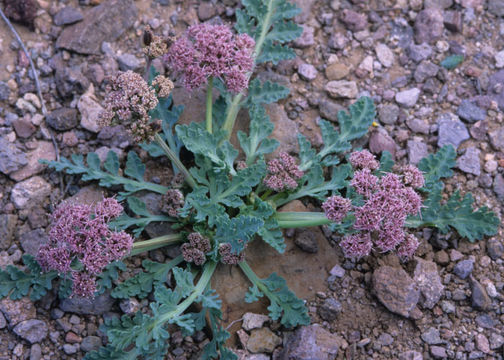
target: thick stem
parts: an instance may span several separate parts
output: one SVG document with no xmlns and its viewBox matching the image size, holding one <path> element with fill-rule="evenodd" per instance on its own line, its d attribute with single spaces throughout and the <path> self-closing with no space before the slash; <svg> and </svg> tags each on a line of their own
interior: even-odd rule
<svg viewBox="0 0 504 360">
<path fill-rule="evenodd" d="M 167 313 L 163 314 L 155 324 L 162 324 L 172 318 L 175 318 L 179 316 L 200 296 L 206 288 L 209 283 L 214 272 L 217 264 L 217 262 L 210 261 L 206 263 L 202 274 L 198 282 L 190 296 L 188 297 L 176 307 L 176 309 Z"/>
<path fill-rule="evenodd" d="M 183 175 L 188 184 L 193 188 L 198 187 L 194 179 L 191 175 L 187 169 L 176 155 L 165 142 L 160 136 L 159 134 L 155 134 L 155 139 L 156 143 L 160 146 L 167 156 L 175 165 L 179 169 Z"/>
<path fill-rule="evenodd" d="M 320 212 L 277 212 L 274 216 L 278 223 L 280 228 L 294 228 L 315 226 L 326 225 L 332 222 L 326 217 L 324 213 Z"/>
<path fill-rule="evenodd" d="M 228 111 L 226 117 L 223 127 L 227 134 L 227 139 L 229 140 L 231 136 L 233 130 L 237 115 L 240 109 L 240 105 L 243 94 L 239 93 L 241 94 L 236 95 L 233 99 L 230 106 L 228 107 Z"/>
<path fill-rule="evenodd" d="M 166 235 L 158 237 L 149 240 L 137 242 L 136 241 L 133 245 L 132 251 L 130 252 L 129 256 L 133 256 L 143 252 L 148 251 L 154 250 L 168 245 L 178 243 L 182 241 L 182 237 L 181 234 L 169 234 L 171 235 Z"/>
<path fill-rule="evenodd" d="M 207 130 L 211 135 L 212 131 L 212 121 L 213 123 L 212 114 L 212 104 L 213 106 L 212 99 L 213 81 L 213 77 L 209 77 L 208 81 L 206 99 L 206 128 Z"/>
</svg>

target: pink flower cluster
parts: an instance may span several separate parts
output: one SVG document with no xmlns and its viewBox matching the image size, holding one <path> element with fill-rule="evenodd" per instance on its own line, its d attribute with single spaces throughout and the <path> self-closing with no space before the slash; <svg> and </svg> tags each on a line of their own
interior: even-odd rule
<svg viewBox="0 0 504 360">
<path fill-rule="evenodd" d="M 253 39 L 246 34 L 234 35 L 228 26 L 220 25 L 199 24 L 190 27 L 185 36 L 178 39 L 171 46 L 164 59 L 174 70 L 183 73 L 185 86 L 189 91 L 198 88 L 206 83 L 209 77 L 221 78 L 229 90 L 236 93 L 240 92 L 247 87 L 248 79 L 248 73 L 252 71 L 254 63 L 253 54 L 255 43 Z"/>
<path fill-rule="evenodd" d="M 184 243 L 181 247 L 182 254 L 186 262 L 192 262 L 197 265 L 203 265 L 206 261 L 206 255 L 211 249 L 211 245 L 209 239 L 203 236 L 197 232 L 189 234 L 187 238 L 189 241 L 188 243 Z"/>
<path fill-rule="evenodd" d="M 265 186 L 272 190 L 279 192 L 286 190 L 292 190 L 298 187 L 298 179 L 301 179 L 304 174 L 299 168 L 293 157 L 284 152 L 281 152 L 278 157 L 268 162 L 267 170 L 268 172 L 263 182 Z"/>
<path fill-rule="evenodd" d="M 133 238 L 123 231 L 116 232 L 109 229 L 108 222 L 122 214 L 123 208 L 114 198 L 106 198 L 95 205 L 76 204 L 65 202 L 58 206 L 51 217 L 52 223 L 49 233 L 48 243 L 40 247 L 37 257 L 39 263 L 44 271 L 56 270 L 60 273 L 66 273 L 71 272 L 73 280 L 73 295 L 92 297 L 96 290 L 96 275 L 100 274 L 109 263 L 121 258 L 129 253 L 133 244 Z M 78 271 L 71 268 L 72 263 L 77 261 L 82 264 L 83 269 Z"/>
<path fill-rule="evenodd" d="M 221 257 L 221 262 L 224 264 L 232 265 L 236 265 L 241 262 L 245 261 L 245 255 L 243 250 L 241 253 L 237 254 L 232 253 L 232 247 L 230 243 L 224 243 L 219 245 L 219 254 Z"/>
<path fill-rule="evenodd" d="M 403 229 L 407 216 L 418 214 L 422 205 L 422 199 L 414 189 L 424 186 L 423 174 L 415 167 L 410 165 L 402 168 L 400 175 L 392 173 L 385 174 L 380 178 L 372 174 L 372 170 L 379 168 L 379 163 L 369 151 L 364 150 L 351 154 L 350 161 L 355 170 L 351 185 L 358 194 L 362 195 L 365 201 L 362 206 L 352 208 L 355 219 L 353 227 L 360 232 L 345 237 L 340 244 L 346 256 L 359 258 L 368 255 L 373 248 L 386 252 L 396 249 L 401 258 L 408 258 L 412 256 L 418 246 L 418 241 L 415 236 L 410 234 L 406 235 Z M 332 196 L 322 206 L 328 218 L 337 222 L 344 218 L 350 210 L 346 199 L 338 196 Z"/>
<path fill-rule="evenodd" d="M 169 189 L 162 197 L 163 204 L 161 210 L 161 211 L 169 215 L 169 216 L 177 218 L 179 216 L 177 211 L 184 206 L 184 195 L 180 190 L 176 189 Z"/>
</svg>

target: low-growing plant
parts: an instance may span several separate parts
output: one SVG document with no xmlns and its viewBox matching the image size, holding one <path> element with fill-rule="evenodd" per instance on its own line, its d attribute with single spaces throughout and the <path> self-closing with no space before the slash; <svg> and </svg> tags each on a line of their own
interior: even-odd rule
<svg viewBox="0 0 504 360">
<path fill-rule="evenodd" d="M 250 303 L 264 297 L 269 299 L 269 316 L 287 328 L 308 324 L 310 319 L 304 302 L 288 289 L 285 280 L 275 273 L 264 279 L 259 278 L 245 259 L 246 248 L 251 241 L 265 241 L 274 251 L 285 252 L 282 229 L 326 225 L 341 236 L 340 244 L 346 257 L 358 258 L 377 252 L 397 251 L 402 260 L 411 259 L 419 243 L 413 231 L 431 225 L 443 233 L 454 230 L 471 241 L 496 233 L 499 219 L 485 207 L 473 211 L 470 193 L 461 200 L 458 191 L 443 203 L 441 178 L 451 177 L 456 155 L 452 147 L 446 146 L 421 161 L 418 166 L 395 166 L 389 153 L 384 152 L 379 161 L 366 150 L 352 152 L 352 141 L 365 136 L 375 117 L 375 106 L 370 98 L 363 96 L 338 115 L 338 128 L 322 118 L 319 122 L 323 143 L 320 149 L 314 148 L 305 136 L 298 134 L 299 158 L 284 152 L 273 154 L 281 144 L 270 136 L 274 128 L 263 106 L 287 97 L 289 89 L 273 82 L 250 79 L 257 65 L 268 62 L 274 63 L 295 57 L 295 53 L 286 44 L 301 35 L 301 28 L 291 20 L 300 10 L 285 0 L 241 0 L 245 8 L 237 10 L 236 35 L 225 25 L 198 25 L 190 27 L 187 33 L 168 43 L 148 30 L 144 34 L 145 52 L 149 60 L 146 78 L 130 71 L 111 78 L 101 122 L 106 125 L 116 122 L 126 126 L 134 139 L 154 158 L 165 156 L 170 160 L 176 175 L 171 188 L 145 180 L 145 166 L 134 151 L 128 152 L 125 169 L 121 171 L 118 155 L 110 150 L 102 166 L 97 153 L 88 153 L 85 161 L 81 155 L 45 162 L 54 170 L 81 175 L 83 181 L 97 180 L 101 186 L 117 191 L 115 198 L 107 198 L 95 205 L 62 203 L 54 213 L 48 244 L 42 247 L 37 258 L 24 255 L 24 270 L 10 265 L 0 273 L 0 296 L 16 299 L 29 295 L 32 300 L 38 300 L 52 289 L 53 280 L 59 278 L 59 297 L 97 295 L 109 289 L 113 298 L 152 297 L 148 312 L 107 319 L 101 328 L 108 338 L 108 345 L 86 355 L 86 359 L 163 359 L 169 347 L 169 324 L 177 325 L 185 336 L 208 326 L 212 335 L 202 354 L 201 359 L 237 359 L 236 355 L 224 346 L 229 334 L 221 325 L 221 302 L 209 283 L 219 263 L 239 266 L 252 284 L 243 299 Z M 161 56 L 188 90 L 206 87 L 206 118 L 186 125 L 177 124 L 184 107 L 174 105 L 170 93 L 174 86 L 170 79 L 155 73 L 150 60 Z M 117 281 L 119 272 L 127 270 L 121 258 L 179 243 L 181 254 L 165 264 L 143 259 L 142 270 L 121 283 Z M 169 222 L 177 233 L 135 242 L 124 230 L 131 230 L 135 237 L 140 237 L 146 226 L 155 222 Z M 250 118 L 248 132 L 237 131 L 241 153 L 229 142 L 239 110 L 245 108 Z M 146 191 L 162 195 L 164 215 L 153 215 L 136 193 Z M 278 212 L 280 207 L 298 199 L 310 201 L 322 208 L 322 212 Z M 183 162 L 179 155 L 183 146 L 194 156 Z M 193 303 L 201 304 L 195 313 L 188 310 Z M 168 286 L 169 273 L 175 285 Z M 220 95 L 213 101 L 214 89 Z M 125 211 L 119 201 L 124 201 Z"/>
</svg>

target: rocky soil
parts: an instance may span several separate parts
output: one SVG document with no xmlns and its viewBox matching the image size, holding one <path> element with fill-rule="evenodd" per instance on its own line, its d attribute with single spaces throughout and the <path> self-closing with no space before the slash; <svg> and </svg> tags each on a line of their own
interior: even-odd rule
<svg viewBox="0 0 504 360">
<path fill-rule="evenodd" d="M 372 96 L 378 108 L 378 125 L 358 144 L 377 154 L 387 149 L 400 164 L 415 163 L 444 144 L 453 144 L 458 152 L 456 176 L 447 182 L 446 194 L 458 190 L 472 193 L 478 206 L 487 205 L 502 218 L 504 205 L 504 0 L 295 0 L 302 10 L 296 21 L 304 27 L 303 35 L 293 43 L 298 59 L 258 69 L 260 79 L 273 79 L 291 88 L 289 99 L 267 108 L 284 151 L 297 152 L 296 133 L 302 132 L 315 144 L 322 144 L 316 121 L 321 117 L 337 123 L 337 112 L 361 95 Z M 275 271 L 287 278 L 290 287 L 307 302 L 313 325 L 288 332 L 262 315 L 266 313 L 264 304 L 246 305 L 242 298 L 248 284 L 236 268 L 219 268 L 214 284 L 224 301 L 224 323 L 234 331 L 232 344 L 244 359 L 504 359 L 504 232 L 501 227 L 497 236 L 473 244 L 453 233 L 443 235 L 428 229 L 416 234 L 423 240 L 415 259 L 402 265 L 394 255 L 375 254 L 356 263 L 343 258 L 334 235 L 323 228 L 285 232 L 288 240 L 286 255 L 279 256 L 260 244 L 254 244 L 246 255 L 261 277 Z M 0 267 L 19 263 L 23 253 L 35 254 L 45 237 L 49 213 L 60 200 L 73 195 L 83 201 L 100 199 L 101 191 L 73 176 L 49 172 L 38 160 L 96 151 L 103 159 L 110 148 L 122 157 L 134 145 L 121 126 L 101 129 L 96 120 L 104 93 L 104 78 L 120 70 L 141 70 L 145 64 L 140 45 L 141 30 L 148 24 L 159 34 L 177 33 L 198 22 L 232 23 L 238 0 L 37 0 L 40 6 L 33 30 L 16 25 L 40 74 L 42 92 L 49 112 L 44 118 L 26 57 L 3 22 L 0 26 Z M 50 293 L 40 301 L 0 299 L 0 359 L 80 359 L 87 352 L 100 346 L 106 340 L 98 328 L 105 318 L 137 311 L 148 304 L 133 298 L 118 302 L 106 294 L 92 301 L 79 299 L 59 301 L 55 293 Z M 169 359 L 199 359 L 199 351 L 209 339 L 204 331 L 187 338 L 174 331 Z M 175 102 L 187 105 L 182 121 L 203 119 L 203 94 L 188 95 L 179 86 L 174 93 Z M 148 162 L 149 180 L 168 184 L 172 173 L 157 162 Z M 449 71 L 439 63 L 451 54 L 464 55 L 463 64 Z M 174 249 L 143 254 L 156 261 L 164 261 L 174 254 Z M 289 205 L 290 210 L 314 210 L 314 204 L 298 202 Z M 159 209 L 159 197 L 146 196 L 151 210 Z M 129 263 L 131 271 L 142 261 L 140 256 Z M 148 235 L 154 235 L 163 229 L 149 228 Z M 160 72 L 165 70 L 160 62 L 153 63 Z M 245 127 L 245 118 L 237 126 Z"/>
</svg>

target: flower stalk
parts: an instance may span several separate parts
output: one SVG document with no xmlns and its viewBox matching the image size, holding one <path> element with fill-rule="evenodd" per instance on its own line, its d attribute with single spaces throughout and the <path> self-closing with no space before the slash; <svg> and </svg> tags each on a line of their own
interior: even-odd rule
<svg viewBox="0 0 504 360">
<path fill-rule="evenodd" d="M 178 243 L 182 241 L 182 237 L 181 234 L 170 234 L 168 235 L 161 236 L 149 240 L 137 242 L 133 243 L 132 250 L 128 256 L 133 256 L 143 252 L 150 251 L 169 245 Z"/>
<path fill-rule="evenodd" d="M 273 216 L 278 223 L 280 228 L 294 228 L 327 225 L 331 223 L 324 213 L 320 212 L 278 212 Z"/>
<path fill-rule="evenodd" d="M 212 131 L 212 97 L 213 81 L 213 77 L 209 77 L 207 86 L 206 103 L 206 128 L 207 130 L 211 135 Z"/>
</svg>

